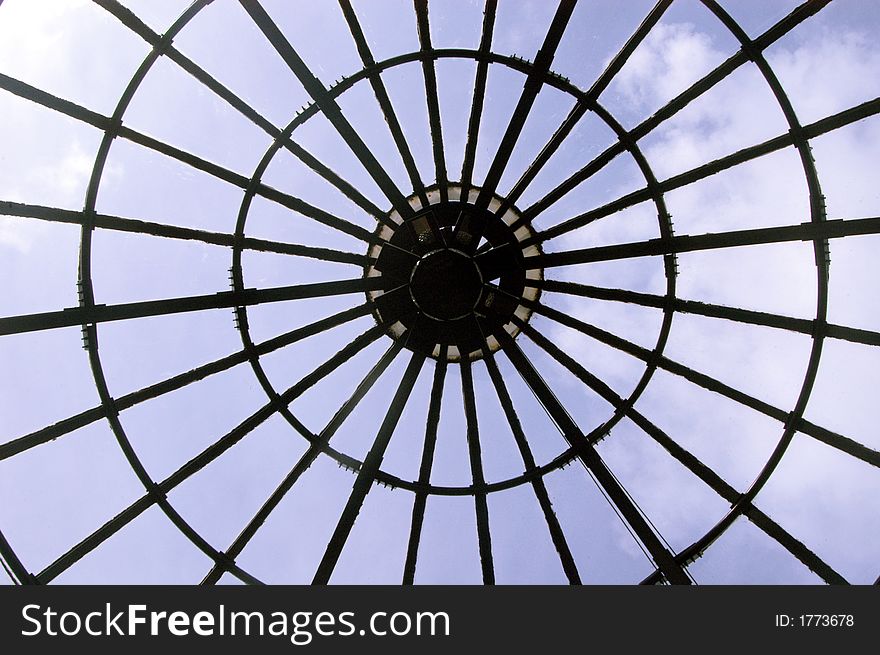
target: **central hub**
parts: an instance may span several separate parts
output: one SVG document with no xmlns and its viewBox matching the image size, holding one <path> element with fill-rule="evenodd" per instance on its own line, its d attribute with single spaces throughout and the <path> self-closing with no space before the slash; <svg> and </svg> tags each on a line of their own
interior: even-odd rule
<svg viewBox="0 0 880 655">
<path fill-rule="evenodd" d="M 411 210 L 405 218 L 393 209 L 375 231 L 376 240 L 367 251 L 369 262 L 364 271 L 365 277 L 382 278 L 381 290 L 367 292 L 376 320 L 386 327 L 391 337 L 401 342 L 408 349 L 450 361 L 473 360 L 500 349 L 507 338 L 516 336 L 530 317 L 532 303 L 538 300 L 543 272 L 530 264 L 529 258 L 541 253 L 537 245 L 522 245 L 535 235 L 513 207 L 501 212 L 502 200 L 494 196 L 487 205 L 475 205 L 480 189 L 474 189 L 462 199 L 460 187 L 450 184 L 443 195 L 436 187 L 427 189 L 425 194 L 407 199 Z"/>
<path fill-rule="evenodd" d="M 430 318 L 441 321 L 446 321 L 464 318 L 473 311 L 479 302 L 483 287 L 482 275 L 472 256 L 459 250 L 448 248 L 431 251 L 419 259 L 412 271 L 409 288 L 412 298 L 419 309 Z"/>
</svg>

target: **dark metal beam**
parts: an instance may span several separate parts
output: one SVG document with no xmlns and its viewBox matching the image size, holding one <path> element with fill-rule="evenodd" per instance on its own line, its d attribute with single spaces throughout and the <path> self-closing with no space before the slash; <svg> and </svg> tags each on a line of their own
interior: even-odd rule
<svg viewBox="0 0 880 655">
<path fill-rule="evenodd" d="M 413 188 L 414 193 L 418 195 L 424 205 L 428 204 L 427 196 L 424 183 L 421 178 L 413 156 L 394 109 L 380 73 L 375 68 L 376 63 L 353 8 L 348 0 L 339 0 L 339 3 L 357 49 L 365 68 L 370 70 L 369 81 L 382 111 Z"/>
<path fill-rule="evenodd" d="M 329 249 L 248 237 L 237 239 L 235 235 L 161 223 L 101 214 L 88 215 L 83 212 L 52 207 L 0 200 L 0 215 L 13 216 L 82 226 L 86 223 L 92 227 L 164 238 L 199 241 L 205 244 L 228 247 L 238 246 L 247 250 L 306 257 L 327 261 L 365 266 L 371 259 L 364 255 Z"/>
<path fill-rule="evenodd" d="M 227 291 L 211 294 L 109 305 L 79 306 L 56 311 L 0 318 L 0 336 L 42 330 L 195 311 L 253 305 L 265 303 L 356 293 L 381 289 L 387 284 L 380 276 L 345 280 L 260 289 L 246 289 L 241 292 Z"/>
<path fill-rule="evenodd" d="M 844 220 L 839 219 L 777 227 L 759 228 L 698 235 L 679 235 L 666 239 L 661 238 L 644 241 L 543 254 L 525 258 L 529 268 L 542 268 L 590 263 L 637 257 L 653 256 L 715 249 L 800 241 L 811 241 L 880 233 L 880 217 Z"/>
<path fill-rule="evenodd" d="M 4 74 L 0 72 L 0 88 L 22 98 L 26 99 L 90 125 L 101 130 L 105 130 L 111 127 L 111 119 L 103 115 L 88 109 L 70 101 L 55 96 L 26 83 Z"/>
<path fill-rule="evenodd" d="M 548 280 L 538 280 L 529 283 L 546 291 L 595 299 L 636 304 L 640 306 L 664 309 L 707 317 L 723 319 L 752 325 L 782 329 L 812 336 L 821 332 L 825 336 L 867 345 L 880 346 L 880 333 L 872 331 L 831 324 L 821 324 L 814 320 L 797 318 L 764 312 L 671 297 L 619 289 L 593 286 L 564 281 Z"/>
<path fill-rule="evenodd" d="M 385 452 L 426 358 L 424 354 L 414 352 L 404 373 L 400 384 L 390 404 L 383 422 L 354 482 L 352 492 L 333 533 L 313 579 L 313 584 L 327 584 L 330 579 L 353 526 L 382 462 Z"/>
<path fill-rule="evenodd" d="M 557 552 L 564 572 L 570 584 L 577 585 L 582 583 L 577 567 L 563 531 L 553 509 L 543 478 L 538 477 L 532 480 L 532 486 L 548 527 L 552 541 Z M 493 356 L 484 355 L 484 360 L 497 395 L 522 458 L 526 471 L 535 470 L 537 465 L 509 393 Z"/>
<path fill-rule="evenodd" d="M 467 428 L 466 432 L 470 464 L 473 484 L 475 488 L 474 496 L 479 553 L 481 566 L 483 583 L 489 585 L 495 585 L 494 562 L 492 552 L 487 499 L 486 494 L 482 492 L 477 492 L 476 489 L 485 485 L 485 480 L 483 472 L 475 394 L 472 373 L 472 366 L 469 360 L 463 359 L 460 365 L 463 401 Z"/>
<path fill-rule="evenodd" d="M 343 114 L 335 99 L 311 71 L 269 15 L 257 0 L 238 0 L 242 6 L 298 79 L 317 106 L 334 127 L 396 210 L 404 217 L 409 217 L 412 213 L 412 209 L 387 173 Z"/>
<path fill-rule="evenodd" d="M 473 182 L 473 173 L 478 139 L 486 88 L 489 61 L 486 57 L 491 50 L 491 46 L 498 0 L 486 0 L 482 28 L 481 39 L 478 52 L 482 56 L 477 63 L 471 109 L 469 118 L 466 143 L 461 175 L 462 189 L 462 197 L 466 199 Z"/>
<path fill-rule="evenodd" d="M 442 201 L 448 201 L 448 182 L 439 105 L 439 99 L 434 59 L 432 57 L 433 49 L 431 41 L 427 0 L 413 0 L 417 19 L 417 28 L 421 51 L 424 55 L 421 61 L 426 91 L 426 98 L 435 170 L 436 180 Z"/>
<path fill-rule="evenodd" d="M 656 566 L 661 570 L 668 581 L 675 584 L 691 584 L 690 578 L 661 540 L 629 495 L 605 464 L 538 372 L 513 339 L 505 332 L 495 336 L 504 342 L 504 352 L 550 415 L 570 445 L 578 448 L 578 457 L 593 476 L 633 532 L 648 551 Z"/>
<path fill-rule="evenodd" d="M 447 369 L 447 346 L 443 346 L 436 362 L 429 404 L 425 437 L 418 479 L 419 483 L 425 485 L 429 484 L 433 462 L 442 403 L 442 399 Z M 403 576 L 403 585 L 413 585 L 428 493 L 422 492 L 417 492 L 414 500 L 409 538 Z"/>
</svg>

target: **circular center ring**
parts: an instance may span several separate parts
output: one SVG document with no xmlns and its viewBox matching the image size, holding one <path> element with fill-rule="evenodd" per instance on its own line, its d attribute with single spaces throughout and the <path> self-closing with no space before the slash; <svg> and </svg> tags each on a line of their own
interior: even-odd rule
<svg viewBox="0 0 880 655">
<path fill-rule="evenodd" d="M 409 287 L 411 296 L 416 305 L 427 317 L 440 321 L 456 320 L 466 317 L 476 308 L 483 291 L 483 276 L 473 257 L 466 253 L 453 248 L 442 248 L 430 252 L 419 259 L 412 271 Z"/>
<path fill-rule="evenodd" d="M 403 218 L 395 209 L 389 213 L 389 220 L 377 227 L 378 243 L 371 245 L 367 253 L 371 263 L 365 268 L 365 276 L 386 278 L 388 283 L 382 291 L 367 291 L 377 321 L 388 326 L 389 334 L 412 350 L 454 361 L 479 358 L 500 348 L 503 340 L 517 335 L 522 325 L 530 319 L 533 303 L 538 300 L 543 271 L 527 258 L 541 254 L 537 245 L 524 245 L 534 234 L 528 224 L 521 224 L 519 212 L 514 207 L 499 213 L 503 200 L 493 196 L 486 206 L 477 206 L 474 201 L 481 193 L 475 188 L 463 200 L 458 185 L 449 185 L 444 199 L 435 186 L 427 190 L 428 204 L 423 206 L 416 195 L 409 200 L 413 215 Z"/>
</svg>

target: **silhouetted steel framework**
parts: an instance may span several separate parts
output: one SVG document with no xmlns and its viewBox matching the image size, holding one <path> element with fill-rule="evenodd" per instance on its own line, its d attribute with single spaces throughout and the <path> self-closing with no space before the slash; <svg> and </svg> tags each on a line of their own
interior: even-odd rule
<svg viewBox="0 0 880 655">
<path fill-rule="evenodd" d="M 415 497 L 402 582 L 414 581 L 427 497 L 431 494 L 473 496 L 483 582 L 495 582 L 486 495 L 526 483 L 531 484 L 568 580 L 575 585 L 582 580 L 550 501 L 542 476 L 579 459 L 656 568 L 644 583 L 690 583 L 688 566 L 743 515 L 828 583 L 846 583 L 842 576 L 751 502 L 770 477 L 797 431 L 877 467 L 879 452 L 806 420 L 803 414 L 816 378 L 824 341 L 829 338 L 880 347 L 880 333 L 827 323 L 829 239 L 880 232 L 880 217 L 828 220 L 809 140 L 880 112 L 880 97 L 804 126 L 762 52 L 827 5 L 830 0 L 809 0 L 754 40 L 713 0 L 702 2 L 741 44 L 740 50 L 636 127 L 627 130 L 599 103 L 599 97 L 672 3 L 660 0 L 591 87 L 583 91 L 552 71 L 552 61 L 576 2 L 562 0 L 534 62 L 491 51 L 497 0 L 486 0 L 479 48 L 435 48 L 431 43 L 427 0 L 414 0 L 420 50 L 376 62 L 349 0 L 338 0 L 364 68 L 328 89 L 317 79 L 257 0 L 238 1 L 314 100 L 284 128 L 277 127 L 174 47 L 173 40 L 210 0 L 196 0 L 164 34 L 158 34 L 115 0 L 94 1 L 153 47 L 123 92 L 112 115 L 105 116 L 6 76 L 0 76 L 4 90 L 104 130 L 82 212 L 11 202 L 0 202 L 0 214 L 81 225 L 79 306 L 52 312 L 0 318 L 0 335 L 80 325 L 102 404 L 0 446 L 0 459 L 9 458 L 94 422 L 106 419 L 145 490 L 140 498 L 41 571 L 32 574 L 0 533 L 0 555 L 18 583 L 48 583 L 154 504 L 214 563 L 203 582 L 215 584 L 226 571 L 248 583 L 260 582 L 235 563 L 238 555 L 303 473 L 320 455 L 330 456 L 355 474 L 353 489 L 314 576 L 314 583 L 328 583 L 365 498 L 375 482 L 409 490 Z M 234 235 L 99 214 L 94 209 L 110 145 L 117 138 L 133 141 L 241 188 L 245 192 Z M 736 489 L 633 407 L 658 367 L 779 421 L 780 440 L 755 480 L 746 489 Z M 119 417 L 126 409 L 248 361 L 268 397 L 266 404 L 167 478 L 153 480 L 133 450 Z M 218 552 L 177 511 L 166 495 L 277 413 L 311 445 L 227 550 Z M 125 126 L 123 116 L 141 83 L 160 56 L 169 59 L 275 139 L 249 178 Z M 658 180 L 639 148 L 639 140 L 749 62 L 757 66 L 788 121 L 788 132 L 665 180 Z M 775 407 L 663 355 L 675 311 L 811 335 L 812 351 L 797 401 L 791 408 Z M 687 300 L 676 297 L 677 253 L 789 241 L 813 242 L 818 290 L 816 316 L 810 320 Z M 802 224 L 710 234 L 675 235 L 663 194 L 789 146 L 798 151 L 809 190 L 810 214 Z M 111 305 L 95 304 L 90 271 L 94 230 L 116 230 L 231 247 L 231 290 L 205 295 Z M 107 388 L 98 347 L 99 323 L 214 308 L 233 308 L 243 349 L 127 395 L 113 398 Z M 728 513 L 692 545 L 675 553 L 593 447 L 625 416 L 731 505 Z M 645 362 L 646 370 L 628 398 L 618 394 L 529 323 L 533 311 Z M 463 165 L 458 182 L 449 180 L 439 113 L 435 62 L 445 57 L 476 61 L 476 76 Z M 380 73 L 409 62 L 422 63 L 436 180 L 428 185 L 421 179 Z M 390 346 L 320 433 L 311 433 L 289 409 L 290 403 L 362 349 L 389 334 Z M 485 365 L 505 414 L 523 461 L 523 474 L 490 485 L 484 478 L 472 367 Z M 264 184 L 260 179 L 279 149 L 287 150 L 378 221 L 372 232 Z M 366 255 L 255 238 L 244 232 L 253 197 L 259 196 L 366 243 Z M 541 293 L 586 297 L 663 309 L 663 320 L 653 348 L 645 348 L 542 303 Z M 473 484 L 459 487 L 433 485 L 431 473 L 448 365 L 459 365 Z M 260 356 L 371 314 L 377 323 L 287 390 L 275 390 L 264 371 Z M 644 188 L 540 231 L 531 227 L 534 218 L 623 153 L 629 153 L 645 178 Z M 618 135 L 615 143 L 532 205 L 520 210 L 514 205 L 584 115 L 593 112 Z M 364 271 L 346 280 L 263 289 L 244 288 L 241 258 L 246 249 L 355 265 Z M 341 112 L 336 99 L 362 79 L 371 85 L 413 188 L 407 193 L 398 188 Z M 331 447 L 335 432 L 404 348 L 412 354 L 371 448 L 362 462 Z M 473 186 L 474 163 L 489 64 L 507 67 L 526 75 L 523 91 L 481 186 Z M 658 295 L 544 279 L 544 271 L 557 267 L 646 256 L 663 256 L 667 292 Z M 496 195 L 496 188 L 543 84 L 564 91 L 576 100 L 575 106 L 505 198 Z M 648 199 L 657 207 L 659 239 L 544 254 L 540 245 Z M 383 456 L 421 369 L 431 360 L 434 370 L 418 480 L 404 480 L 381 469 Z M 388 200 L 392 210 L 383 210 L 293 140 L 295 129 L 320 112 L 329 120 Z M 247 306 L 339 294 L 366 294 L 366 302 L 257 344 L 249 333 Z M 585 435 L 516 340 L 520 332 L 615 408 L 612 416 Z M 569 448 L 539 467 L 495 359 L 500 353 L 510 361 L 564 436 Z M 440 273 L 459 282 L 442 293 L 431 280 Z"/>
</svg>

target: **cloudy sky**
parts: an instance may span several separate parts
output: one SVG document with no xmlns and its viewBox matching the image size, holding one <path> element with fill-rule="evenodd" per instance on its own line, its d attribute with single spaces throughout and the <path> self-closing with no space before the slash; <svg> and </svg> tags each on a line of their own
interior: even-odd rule
<svg viewBox="0 0 880 655">
<path fill-rule="evenodd" d="M 145 493 L 104 419 L 0 461 L 0 529 L 29 571 L 37 574 Z M 103 7 L 87 0 L 4 0 L 0 6 L 0 73 L 109 117 L 151 47 Z M 880 476 L 871 465 L 798 432 L 755 504 L 851 583 L 874 582 L 880 548 Z M 880 96 L 880 7 L 871 0 L 835 0 L 764 52 L 803 125 Z M 103 133 L 97 128 L 11 93 L 4 81 L 0 99 L 0 201 L 82 210 Z M 123 115 L 124 125 L 250 179 L 274 139 L 165 55 L 152 65 Z M 235 231 L 244 189 L 130 139 L 115 138 L 103 169 L 94 211 L 101 214 L 229 234 Z M 119 419 L 138 458 L 154 481 L 165 479 L 268 402 L 251 364 L 244 362 L 175 391 L 123 410 Z M 661 369 L 634 408 L 739 491 L 747 490 L 783 434 L 781 422 Z M 676 312 L 664 356 L 789 413 L 797 402 L 813 344 L 810 335 Z M 599 102 L 626 129 L 635 127 L 739 50 L 738 40 L 698 0 L 675 0 L 603 93 Z M 638 142 L 658 181 L 789 131 L 783 112 L 757 66 L 747 62 Z M 308 446 L 283 416 L 275 414 L 167 496 L 175 509 L 214 549 L 226 550 Z M 6 443 L 101 404 L 79 326 L 0 337 L 0 443 Z M 809 193 L 799 152 L 790 146 L 664 194 L 676 235 L 802 224 L 810 219 Z M 817 312 L 817 269 L 811 242 L 796 242 L 680 253 L 677 297 L 811 320 Z M 108 305 L 229 290 L 231 247 L 99 228 L 92 237 L 90 271 L 96 302 Z M 310 97 L 237 1 L 215 0 L 185 26 L 173 46 L 280 129 L 287 125 Z M 231 308 L 99 324 L 100 363 L 114 399 L 242 349 Z M 355 475 L 323 454 L 310 466 L 235 560 L 242 569 L 266 582 L 309 583 L 350 493 Z M 675 552 L 690 546 L 720 520 L 731 506 L 625 417 L 598 446 L 600 455 Z M 76 307 L 81 231 L 77 225 L 3 215 L 0 220 L 0 317 Z M 585 583 L 638 583 L 654 569 L 588 474 L 577 462 L 545 476 L 546 488 Z M 213 563 L 153 505 L 54 579 L 58 582 L 199 582 Z M 828 338 L 805 418 L 878 451 L 876 391 L 880 382 L 880 349 Z M 810 141 L 830 219 L 878 217 L 880 120 L 872 116 Z M 567 582 L 531 484 L 522 484 L 487 496 L 496 576 L 500 583 Z M 414 498 L 411 491 L 373 486 L 331 579 L 335 583 L 400 583 Z M 552 69 L 582 89 L 588 89 L 654 5 L 653 1 L 580 0 L 559 46 Z M 822 580 L 753 523 L 741 518 L 688 569 L 698 583 L 818 583 Z M 265 0 L 261 3 L 321 82 L 328 87 L 363 68 L 338 3 Z M 481 582 L 473 497 L 433 494 L 427 504 L 415 582 Z M 880 308 L 875 301 L 880 236 L 832 240 L 827 322 L 880 332 Z M 644 361 L 537 313 L 530 324 L 624 398 L 647 370 Z M 654 307 L 544 292 L 544 304 L 650 350 L 662 329 L 663 311 Z M 363 254 L 367 245 L 258 194 L 249 205 L 246 236 Z M 423 181 L 435 180 L 423 74 L 418 61 L 390 68 L 381 74 Z M 473 59 L 440 58 L 436 64 L 443 138 L 450 180 L 460 178 L 476 67 Z M 626 152 L 539 214 L 533 225 L 541 231 L 644 187 L 646 177 Z M 322 334 L 268 353 L 259 360 L 271 385 L 281 393 L 375 324 L 369 313 Z M 484 364 L 473 365 L 485 478 L 490 484 L 522 475 L 524 465 Z M 392 343 L 383 335 L 291 404 L 292 414 L 317 435 Z M 261 175 L 263 183 L 369 230 L 375 219 L 282 148 Z M 589 111 L 516 204 L 524 211 L 617 141 L 615 133 Z M 244 286 L 262 288 L 361 277 L 360 266 L 246 249 L 241 256 Z M 431 482 L 447 488 L 471 485 L 459 366 L 449 366 Z M 547 269 L 547 278 L 663 296 L 667 291 L 663 260 L 656 255 Z M 415 11 L 408 0 L 362 0 L 352 3 L 376 61 L 419 50 Z M 338 97 L 344 114 L 405 196 L 413 188 L 369 83 L 361 80 Z M 546 253 L 659 238 L 657 206 L 648 200 L 544 243 Z M 390 204 L 328 120 L 318 113 L 295 129 L 293 139 L 385 212 Z M 474 172 L 475 185 L 484 179 L 523 87 L 524 75 L 499 63 L 490 66 Z M 403 350 L 333 437 L 334 449 L 358 459 L 365 457 L 410 357 Z M 381 468 L 405 481 L 418 478 L 434 364 L 422 368 Z M 612 406 L 525 336 L 517 339 L 585 434 L 611 418 Z M 256 305 L 247 309 L 250 337 L 256 345 L 363 302 L 357 295 Z M 571 94 L 544 86 L 498 186 L 504 196 L 576 104 Z M 491 49 L 533 60 L 556 9 L 552 2 L 501 0 Z M 496 358 L 539 466 L 565 451 L 565 441 L 508 359 Z M 478 48 L 484 5 L 476 0 L 431 0 L 430 29 L 435 48 Z M 719 3 L 755 38 L 799 6 L 795 0 L 727 0 Z M 123 0 L 152 31 L 162 34 L 190 4 L 184 0 Z"/>
</svg>

